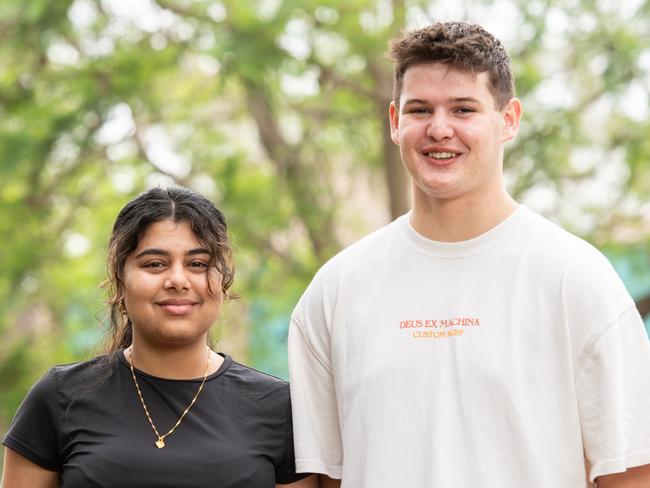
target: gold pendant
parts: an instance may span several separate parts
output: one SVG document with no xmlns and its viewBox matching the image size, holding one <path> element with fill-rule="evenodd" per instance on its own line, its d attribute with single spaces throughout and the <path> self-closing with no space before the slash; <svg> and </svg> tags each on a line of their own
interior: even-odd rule
<svg viewBox="0 0 650 488">
<path fill-rule="evenodd" d="M 163 439 L 161 438 L 159 438 L 155 443 L 156 447 L 160 449 L 165 447 L 165 443 Z"/>
</svg>

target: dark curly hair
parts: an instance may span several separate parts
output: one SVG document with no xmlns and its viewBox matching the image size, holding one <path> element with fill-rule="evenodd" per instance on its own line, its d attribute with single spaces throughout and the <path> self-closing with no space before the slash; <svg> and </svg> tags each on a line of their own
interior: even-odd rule
<svg viewBox="0 0 650 488">
<path fill-rule="evenodd" d="M 132 340 L 132 325 L 123 308 L 125 289 L 123 278 L 124 269 L 127 258 L 137 247 L 146 230 L 154 223 L 165 220 L 188 223 L 199 243 L 210 251 L 210 266 L 214 266 L 221 275 L 221 288 L 225 297 L 229 297 L 228 291 L 234 279 L 234 268 L 232 260 L 232 252 L 227 233 L 227 227 L 223 214 L 205 197 L 186 188 L 179 187 L 149 189 L 131 201 L 120 211 L 114 224 L 112 234 L 108 244 L 107 267 L 108 275 L 104 285 L 108 289 L 109 327 L 107 342 L 107 348 L 109 353 L 128 347 Z"/>
<path fill-rule="evenodd" d="M 495 100 L 496 108 L 502 110 L 514 94 L 514 78 L 512 72 L 510 59 L 502 43 L 479 25 L 462 22 L 441 22 L 416 30 L 403 33 L 401 37 L 395 39 L 390 42 L 387 55 L 394 64 L 394 84 L 393 101 L 398 107 L 405 73 L 410 66 L 428 63 L 441 63 L 460 70 L 475 73 L 487 72 L 489 79 L 488 87 Z"/>
</svg>

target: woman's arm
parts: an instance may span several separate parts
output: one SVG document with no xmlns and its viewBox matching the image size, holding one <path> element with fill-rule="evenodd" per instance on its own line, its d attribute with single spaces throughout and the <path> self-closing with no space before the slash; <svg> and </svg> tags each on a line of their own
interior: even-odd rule
<svg viewBox="0 0 650 488">
<path fill-rule="evenodd" d="M 289 484 L 276 484 L 276 488 L 339 488 L 341 485 L 341 480 L 332 479 L 327 476 L 323 475 L 311 475 L 299 481 Z"/>
<path fill-rule="evenodd" d="M 59 488 L 59 473 L 54 471 L 47 470 L 33 463 L 9 448 L 5 448 L 4 463 L 1 488 Z"/>
<path fill-rule="evenodd" d="M 340 488 L 341 484 L 341 480 L 339 479 L 332 479 L 325 475 L 319 475 L 319 487 L 322 488 Z"/>
<path fill-rule="evenodd" d="M 314 474 L 295 482 L 288 484 L 276 484 L 274 488 L 319 488 L 318 481 L 318 475 Z"/>
</svg>

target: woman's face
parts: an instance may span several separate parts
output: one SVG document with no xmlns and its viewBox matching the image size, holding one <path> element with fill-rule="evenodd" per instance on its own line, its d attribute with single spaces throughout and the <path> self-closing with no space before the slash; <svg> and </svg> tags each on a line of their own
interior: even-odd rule
<svg viewBox="0 0 650 488">
<path fill-rule="evenodd" d="M 223 300 L 220 275 L 214 267 L 208 268 L 211 255 L 197 240 L 188 223 L 163 220 L 150 225 L 140 240 L 137 248 L 126 259 L 123 279 L 125 287 L 125 306 L 133 327 L 134 342 L 144 342 L 155 347 L 186 346 L 198 343 L 205 343 L 209 329 L 217 319 Z"/>
</svg>

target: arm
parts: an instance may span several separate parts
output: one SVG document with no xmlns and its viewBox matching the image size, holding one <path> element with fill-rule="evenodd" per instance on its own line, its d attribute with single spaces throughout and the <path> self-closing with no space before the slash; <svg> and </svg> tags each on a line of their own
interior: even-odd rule
<svg viewBox="0 0 650 488">
<path fill-rule="evenodd" d="M 340 488 L 341 484 L 341 480 L 332 479 L 327 476 L 323 475 L 310 475 L 310 476 L 294 483 L 288 484 L 276 484 L 274 488 L 285 488 L 283 487 L 292 488 Z"/>
<path fill-rule="evenodd" d="M 609 262 L 602 255 L 590 256 L 586 249 L 566 273 L 563 293 L 567 322 L 575 326 L 571 333 L 576 337 L 574 353 L 576 360 L 575 382 L 584 450 L 589 478 L 600 488 L 622 487 L 648 488 L 647 465 L 650 461 L 650 423 L 647 418 L 650 410 L 650 345 L 642 320 L 624 285 Z M 640 467 L 626 470 L 632 466 Z"/>
<path fill-rule="evenodd" d="M 317 475 L 311 475 L 307 477 L 295 482 L 288 484 L 276 484 L 274 488 L 319 488 Z"/>
<path fill-rule="evenodd" d="M 341 484 L 341 480 L 336 479 L 332 479 L 325 475 L 316 475 L 314 474 L 296 482 L 288 484 L 276 484 L 274 488 L 340 488 Z"/>
<path fill-rule="evenodd" d="M 4 463 L 1 488 L 59 488 L 59 473 L 54 471 L 47 470 L 33 463 L 9 448 L 5 448 Z"/>
<path fill-rule="evenodd" d="M 618 473 L 596 477 L 597 488 L 646 488 L 650 487 L 650 464 L 638 467 L 630 468 L 626 471 L 622 473 Z"/>
<path fill-rule="evenodd" d="M 332 479 L 325 475 L 320 475 L 319 478 L 319 488 L 340 488 L 341 484 L 341 480 L 339 479 Z"/>
<path fill-rule="evenodd" d="M 337 478 L 341 477 L 343 455 L 341 434 L 330 347 L 329 331 L 323 321 L 319 321 L 317 313 L 309 313 L 309 323 L 305 328 L 300 324 L 294 314 L 289 329 L 289 338 L 288 342 L 291 397 L 293 408 L 293 429 L 297 470 L 328 475 Z"/>
</svg>

